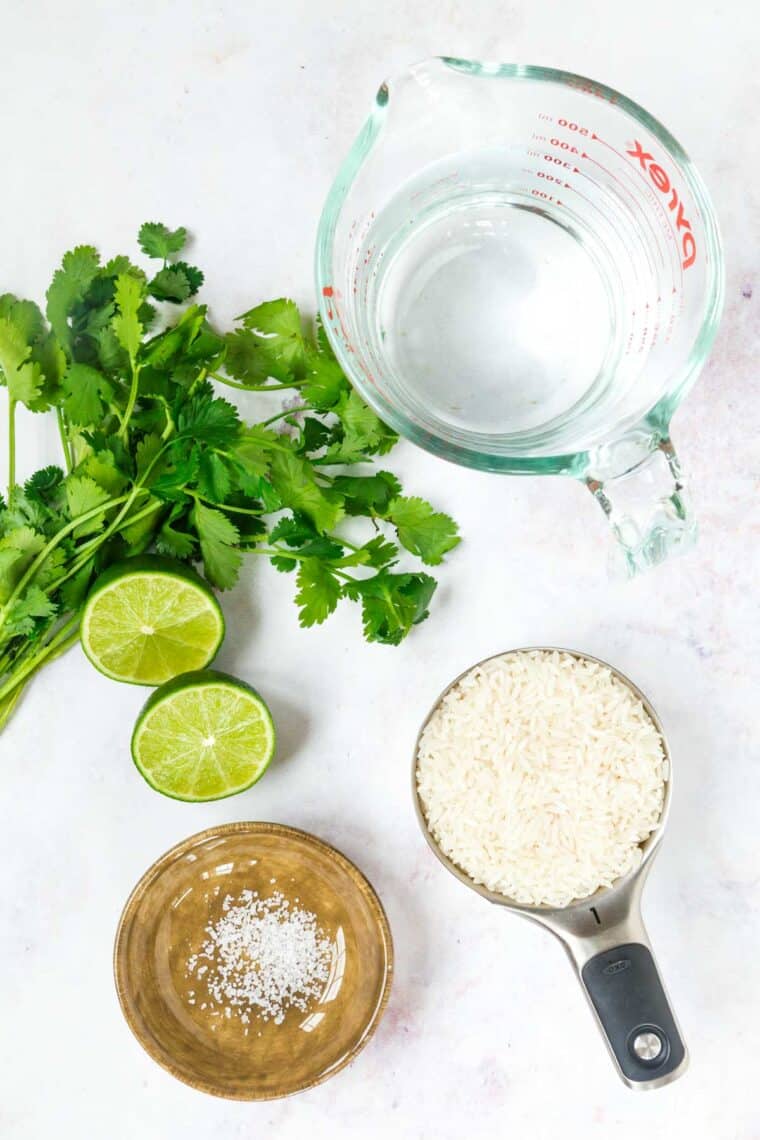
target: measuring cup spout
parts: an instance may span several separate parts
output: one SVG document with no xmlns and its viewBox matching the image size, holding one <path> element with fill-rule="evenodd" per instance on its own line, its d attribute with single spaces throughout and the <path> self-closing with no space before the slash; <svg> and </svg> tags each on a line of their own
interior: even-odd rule
<svg viewBox="0 0 760 1140">
<path fill-rule="evenodd" d="M 691 514 L 678 457 L 667 433 L 647 427 L 643 427 L 600 449 L 592 468 L 585 478 L 586 485 L 600 504 L 609 521 L 618 544 L 617 556 L 612 563 L 613 574 L 620 567 L 627 578 L 663 562 L 670 555 L 685 552 L 696 540 L 696 524 Z"/>
</svg>

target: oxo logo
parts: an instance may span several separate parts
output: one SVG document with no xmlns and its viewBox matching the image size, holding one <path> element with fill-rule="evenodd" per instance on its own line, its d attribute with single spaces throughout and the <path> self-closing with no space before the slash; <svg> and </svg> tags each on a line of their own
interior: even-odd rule
<svg viewBox="0 0 760 1140">
<path fill-rule="evenodd" d="M 645 151 L 638 141 L 634 139 L 633 148 L 626 151 L 629 156 L 638 160 L 643 170 L 648 173 L 655 187 L 662 193 L 670 196 L 668 208 L 675 213 L 676 233 L 681 239 L 682 263 L 684 270 L 694 264 L 697 250 L 695 238 L 691 230 L 691 224 L 684 214 L 683 204 L 675 187 L 671 187 L 670 180 L 665 170 L 654 161 L 653 155 Z"/>
</svg>

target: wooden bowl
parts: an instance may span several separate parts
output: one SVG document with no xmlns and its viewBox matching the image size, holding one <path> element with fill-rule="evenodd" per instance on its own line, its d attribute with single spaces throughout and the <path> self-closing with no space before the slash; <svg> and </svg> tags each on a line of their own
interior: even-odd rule
<svg viewBox="0 0 760 1140">
<path fill-rule="evenodd" d="M 168 851 L 142 877 L 127 901 L 117 931 L 114 953 L 115 982 L 123 1013 L 135 1036 L 152 1058 L 179 1079 L 199 1090 L 229 1098 L 258 1101 L 282 1097 L 317 1085 L 350 1063 L 369 1040 L 386 1008 L 391 984 L 393 951 L 390 930 L 381 903 L 367 879 L 345 856 L 310 834 L 281 824 L 235 823 L 196 834 Z M 323 993 L 305 1012 L 290 1008 L 281 1024 L 252 1018 L 246 1034 L 240 1019 L 215 1016 L 201 1005 L 198 983 L 188 973 L 188 960 L 205 941 L 205 927 L 219 916 L 225 896 L 237 897 L 246 888 L 266 897 L 278 890 L 317 916 L 318 924 L 334 942 L 333 968 Z"/>
</svg>

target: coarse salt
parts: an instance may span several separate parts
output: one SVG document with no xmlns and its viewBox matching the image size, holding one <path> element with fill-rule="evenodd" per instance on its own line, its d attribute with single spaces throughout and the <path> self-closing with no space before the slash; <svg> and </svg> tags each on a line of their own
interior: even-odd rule
<svg viewBox="0 0 760 1140">
<path fill-rule="evenodd" d="M 236 899 L 229 895 L 224 898 L 220 917 L 205 928 L 206 939 L 199 951 L 187 960 L 187 976 L 205 985 L 214 1017 L 221 1010 L 225 1019 L 237 1018 L 246 1027 L 252 1017 L 281 1024 L 290 1007 L 306 1012 L 310 1002 L 321 996 L 329 978 L 333 956 L 333 943 L 318 925 L 316 916 L 310 911 L 294 905 L 279 891 L 264 899 L 252 890 L 244 890 Z M 188 997 L 194 997 L 195 991 L 189 991 Z"/>
</svg>

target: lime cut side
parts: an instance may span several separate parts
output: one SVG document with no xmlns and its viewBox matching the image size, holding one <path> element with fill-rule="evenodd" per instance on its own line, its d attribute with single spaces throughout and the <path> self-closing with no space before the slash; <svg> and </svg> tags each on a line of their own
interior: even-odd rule
<svg viewBox="0 0 760 1140">
<path fill-rule="evenodd" d="M 259 779 L 271 761 L 275 748 L 275 728 L 265 701 L 250 686 L 215 670 L 204 670 L 175 678 L 151 696 L 140 714 L 132 738 L 132 755 L 138 770 L 155 790 L 177 799 L 195 802 L 225 798 L 247 789 Z"/>
<path fill-rule="evenodd" d="M 98 670 L 113 679 L 137 684 L 158 685 L 181 673 L 207 666 L 215 655 L 224 637 L 224 620 L 221 609 L 210 588 L 195 574 L 165 568 L 159 559 L 134 559 L 110 570 L 97 581 L 87 601 L 82 618 L 81 639 L 85 653 Z"/>
</svg>

